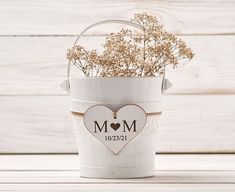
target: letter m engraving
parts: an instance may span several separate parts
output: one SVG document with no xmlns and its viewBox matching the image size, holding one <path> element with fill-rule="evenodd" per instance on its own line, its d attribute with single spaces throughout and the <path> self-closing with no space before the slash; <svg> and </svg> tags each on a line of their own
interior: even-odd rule
<svg viewBox="0 0 235 192">
<path fill-rule="evenodd" d="M 101 128 L 97 121 L 94 121 L 95 125 L 95 131 L 93 132 L 97 132 L 97 128 L 101 133 L 104 127 L 104 132 L 107 132 L 107 121 L 103 121 L 105 122 L 103 124 Z"/>
<path fill-rule="evenodd" d="M 123 121 L 124 125 L 123 123 L 124 128 L 123 132 L 126 132 L 126 127 L 129 132 L 130 132 L 133 126 L 133 132 L 136 132 L 136 120 L 133 121 L 130 127 L 127 122 L 124 120 Z"/>
</svg>

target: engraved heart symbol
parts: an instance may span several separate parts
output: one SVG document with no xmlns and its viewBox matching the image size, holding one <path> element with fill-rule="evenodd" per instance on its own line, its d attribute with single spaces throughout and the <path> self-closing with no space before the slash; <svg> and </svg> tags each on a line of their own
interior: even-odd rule
<svg viewBox="0 0 235 192">
<path fill-rule="evenodd" d="M 116 123 L 111 123 L 110 125 L 113 130 L 114 128 L 115 132 L 120 126 L 120 124 L 118 123 L 114 124 Z"/>
<path fill-rule="evenodd" d="M 86 127 L 90 133 L 107 147 L 116 155 L 132 140 L 143 130 L 146 124 L 146 114 L 144 110 L 137 105 L 131 104 L 122 107 L 117 111 L 113 111 L 109 108 L 103 105 L 96 105 L 89 108 L 86 110 L 83 120 Z"/>
</svg>

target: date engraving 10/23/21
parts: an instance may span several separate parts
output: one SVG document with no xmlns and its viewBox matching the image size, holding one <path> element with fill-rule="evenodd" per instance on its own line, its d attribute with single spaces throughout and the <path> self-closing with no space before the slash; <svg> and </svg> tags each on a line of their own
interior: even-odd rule
<svg viewBox="0 0 235 192">
<path fill-rule="evenodd" d="M 123 141 L 127 140 L 127 135 L 114 135 L 110 136 L 105 136 L 105 141 Z"/>
</svg>

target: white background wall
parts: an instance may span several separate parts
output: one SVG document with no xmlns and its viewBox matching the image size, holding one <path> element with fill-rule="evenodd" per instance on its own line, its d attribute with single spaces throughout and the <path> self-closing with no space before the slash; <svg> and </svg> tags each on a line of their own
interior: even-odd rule
<svg viewBox="0 0 235 192">
<path fill-rule="evenodd" d="M 69 98 L 59 87 L 60 82 L 65 78 L 66 64 L 66 51 L 73 43 L 78 33 L 88 25 L 103 19 L 129 19 L 134 13 L 145 11 L 158 17 L 168 30 L 177 34 L 189 44 L 196 54 L 195 58 L 188 64 L 168 73 L 167 77 L 174 83 L 174 87 L 165 94 L 164 101 L 164 111 L 158 132 L 156 151 L 163 153 L 184 153 L 188 152 L 203 153 L 214 153 L 235 152 L 235 33 L 235 0 L 215 0 L 211 1 L 195 0 L 160 1 L 156 0 L 100 0 L 96 1 L 86 0 L 0 0 L 0 153 L 73 153 L 77 151 L 71 116 L 69 112 Z"/>
</svg>

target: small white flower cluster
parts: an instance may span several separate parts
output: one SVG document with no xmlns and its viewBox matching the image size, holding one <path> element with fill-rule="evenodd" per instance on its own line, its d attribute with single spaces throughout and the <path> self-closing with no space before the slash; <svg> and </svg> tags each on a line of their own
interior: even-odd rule
<svg viewBox="0 0 235 192">
<path fill-rule="evenodd" d="M 167 65 L 177 66 L 182 59 L 192 59 L 194 55 L 191 49 L 187 47 L 186 43 L 177 37 L 165 31 L 155 16 L 152 16 L 145 13 L 141 14 L 135 14 L 134 18 L 131 21 L 141 25 L 143 29 L 143 33 L 134 35 L 132 31 L 128 29 L 123 29 L 117 33 L 112 33 L 107 37 L 103 46 L 104 48 L 102 54 L 98 54 L 97 50 L 85 50 L 81 45 L 77 45 L 68 50 L 67 55 L 68 60 L 74 64 L 78 69 L 82 71 L 85 76 L 90 77 L 135 77 L 158 76 L 163 73 Z"/>
</svg>

